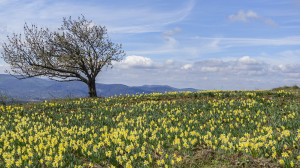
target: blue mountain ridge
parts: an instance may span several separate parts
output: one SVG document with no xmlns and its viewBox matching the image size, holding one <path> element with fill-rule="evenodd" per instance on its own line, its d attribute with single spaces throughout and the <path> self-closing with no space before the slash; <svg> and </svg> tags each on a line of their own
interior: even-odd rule
<svg viewBox="0 0 300 168">
<path fill-rule="evenodd" d="M 59 98 L 69 98 L 88 97 L 88 88 L 86 84 L 82 82 L 78 82 L 74 81 L 70 82 L 59 82 L 51 80 L 39 78 L 31 78 L 20 80 L 10 75 L 6 74 L 0 74 L 0 93 L 2 94 L 21 101 L 40 101 Z M 123 95 L 129 94 L 131 95 L 141 93 L 159 93 L 179 91 L 197 91 L 197 89 L 189 88 L 180 89 L 176 88 L 166 85 L 153 85 L 133 86 L 129 86 L 121 84 L 105 84 L 97 83 L 96 88 L 98 96 L 104 97 L 108 97 L 122 94 Z"/>
</svg>

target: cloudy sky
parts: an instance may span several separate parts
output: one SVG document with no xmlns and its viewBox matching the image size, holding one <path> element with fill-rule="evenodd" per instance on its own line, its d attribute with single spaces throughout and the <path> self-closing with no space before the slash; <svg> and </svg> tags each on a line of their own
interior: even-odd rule
<svg viewBox="0 0 300 168">
<path fill-rule="evenodd" d="M 0 43 L 6 40 L 6 36 L 14 33 L 22 33 L 25 22 L 35 24 L 55 30 L 62 22 L 62 18 L 70 16 L 76 18 L 82 14 L 95 24 L 107 27 L 109 35 L 113 42 L 123 44 L 123 48 L 126 52 L 126 56 L 122 62 L 115 63 L 113 69 L 105 69 L 99 74 L 97 82 L 102 83 L 119 83 L 133 86 L 149 84 L 169 85 L 174 87 L 183 88 L 190 87 L 200 89 L 268 89 L 280 86 L 300 84 L 300 0 L 253 0 L 249 1 L 233 0 L 215 0 L 211 1 L 203 0 L 114 0 L 80 0 L 76 1 L 66 0 L 0 0 Z M 0 74 L 9 67 L 0 59 Z"/>
</svg>

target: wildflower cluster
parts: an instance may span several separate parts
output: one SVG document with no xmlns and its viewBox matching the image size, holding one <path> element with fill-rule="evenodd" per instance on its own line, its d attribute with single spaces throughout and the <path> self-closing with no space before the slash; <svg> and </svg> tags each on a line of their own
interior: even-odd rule
<svg viewBox="0 0 300 168">
<path fill-rule="evenodd" d="M 53 102 L 48 102 L 29 104 L 22 106 L 0 106 L 0 160 L 1 167 L 116 167 L 120 166 L 127 167 L 184 167 L 183 161 L 193 155 L 198 146 L 227 154 L 240 152 L 255 158 L 267 158 L 283 167 L 296 167 L 300 161 L 300 120 L 299 107 L 296 102 L 297 98 L 290 93 L 282 91 L 278 92 L 254 91 L 200 91 L 198 92 L 179 92 L 147 94 L 131 96 L 128 95 L 103 99 L 78 99 L 70 101 L 64 100 Z M 290 101 L 280 101 L 284 96 Z"/>
</svg>

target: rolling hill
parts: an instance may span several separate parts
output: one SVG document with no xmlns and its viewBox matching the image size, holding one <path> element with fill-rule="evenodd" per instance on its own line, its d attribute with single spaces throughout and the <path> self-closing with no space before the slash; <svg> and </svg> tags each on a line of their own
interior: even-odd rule
<svg viewBox="0 0 300 168">
<path fill-rule="evenodd" d="M 21 80 L 15 78 L 15 77 L 5 74 L 0 74 L 0 93 L 21 101 L 40 101 L 49 99 L 62 98 L 67 98 L 84 97 L 88 96 L 88 87 L 84 83 L 80 82 L 59 82 L 46 79 L 36 78 L 32 78 Z M 139 93 L 151 93 L 156 92 L 160 93 L 178 91 L 197 91 L 196 89 L 190 88 L 179 89 L 165 85 L 155 85 L 133 86 L 129 86 L 121 84 L 106 84 L 96 83 L 97 92 L 98 96 L 104 97 L 108 97 L 123 94 L 121 95 L 129 94 L 131 95 Z"/>
</svg>

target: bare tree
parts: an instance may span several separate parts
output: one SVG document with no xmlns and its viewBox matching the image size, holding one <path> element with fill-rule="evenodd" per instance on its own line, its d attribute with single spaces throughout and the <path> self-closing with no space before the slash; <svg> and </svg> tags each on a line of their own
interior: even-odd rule
<svg viewBox="0 0 300 168">
<path fill-rule="evenodd" d="M 96 88 L 96 78 L 99 72 L 105 67 L 112 66 L 112 61 L 120 61 L 125 56 L 125 52 L 122 49 L 122 45 L 111 42 L 107 34 L 107 30 L 105 27 L 95 25 L 90 21 L 86 20 L 83 15 L 76 20 L 63 18 L 63 25 L 56 31 L 51 31 L 47 28 L 39 28 L 35 25 L 29 26 L 25 23 L 24 28 L 24 38 L 19 34 L 13 34 L 10 38 L 8 35 L 8 42 L 3 43 L 2 47 L 3 47 L 2 57 L 6 63 L 11 64 L 11 71 L 6 71 L 12 75 L 20 75 L 16 78 L 22 79 L 40 76 L 48 77 L 50 79 L 58 81 L 81 81 L 87 84 L 89 89 L 89 97 L 97 97 Z"/>
</svg>

